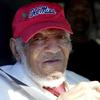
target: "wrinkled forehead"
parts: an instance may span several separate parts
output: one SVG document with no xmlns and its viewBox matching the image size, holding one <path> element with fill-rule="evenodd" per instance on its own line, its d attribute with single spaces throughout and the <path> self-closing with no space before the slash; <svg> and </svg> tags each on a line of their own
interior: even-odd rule
<svg viewBox="0 0 100 100">
<path fill-rule="evenodd" d="M 37 33 L 37 34 L 40 33 L 44 35 L 60 35 L 69 34 L 65 32 L 65 31 L 61 29 L 49 28 L 51 29 L 42 30 Z"/>
<path fill-rule="evenodd" d="M 23 44 L 28 44 L 34 41 L 35 40 L 37 40 L 41 38 L 42 39 L 46 38 L 44 37 L 49 38 L 53 38 L 51 37 L 56 38 L 64 36 L 69 39 L 70 39 L 70 33 L 69 33 L 62 29 L 50 28 L 48 29 L 44 29 L 40 31 L 37 32 L 28 42 L 29 43 L 25 43 Z"/>
</svg>

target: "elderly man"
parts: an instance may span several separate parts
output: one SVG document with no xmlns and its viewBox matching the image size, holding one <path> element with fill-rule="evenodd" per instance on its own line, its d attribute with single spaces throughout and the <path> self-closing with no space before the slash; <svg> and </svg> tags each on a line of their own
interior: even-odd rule
<svg viewBox="0 0 100 100">
<path fill-rule="evenodd" d="M 14 65 L 9 65 L 1 67 L 0 72 L 0 100 L 100 100 L 100 86 L 99 82 L 93 81 L 95 82 L 81 82 L 84 81 L 88 81 L 88 79 L 78 75 L 73 72 L 69 71 L 66 72 L 66 68 L 68 61 L 69 55 L 71 51 L 71 47 L 70 34 L 72 34 L 72 32 L 69 24 L 67 20 L 65 19 L 63 9 L 60 5 L 54 3 L 42 2 L 37 2 L 35 3 L 27 4 L 19 9 L 16 14 L 13 21 L 13 38 L 11 38 L 10 43 L 11 50 L 17 61 L 18 62 Z"/>
</svg>

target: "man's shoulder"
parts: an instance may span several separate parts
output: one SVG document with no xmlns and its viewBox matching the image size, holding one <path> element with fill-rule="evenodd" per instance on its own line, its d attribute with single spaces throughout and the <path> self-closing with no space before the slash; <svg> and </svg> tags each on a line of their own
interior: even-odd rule
<svg viewBox="0 0 100 100">
<path fill-rule="evenodd" d="M 20 69 L 21 65 L 21 64 L 17 62 L 17 63 L 10 65 L 8 65 L 0 66 L 0 73 L 1 71 L 10 72 Z"/>
<path fill-rule="evenodd" d="M 0 100 L 10 100 L 9 96 L 8 95 L 8 91 L 9 93 L 11 89 L 10 82 L 8 80 L 6 75 L 1 71 L 0 72 Z"/>
<path fill-rule="evenodd" d="M 26 98 L 21 94 L 18 92 L 21 91 L 17 89 L 19 89 L 17 85 L 11 78 L 12 77 L 8 77 L 10 76 L 8 75 L 11 70 L 11 74 L 13 70 L 12 69 L 16 64 L 15 65 L 11 65 L 1 66 L 0 69 L 1 69 L 0 72 L 0 100 L 13 100 L 14 97 L 20 96 L 22 98 Z M 19 99 L 21 100 L 20 97 Z M 27 100 L 29 99 L 24 99 Z"/>
<path fill-rule="evenodd" d="M 67 81 L 71 84 L 78 84 L 80 82 L 84 81 L 88 81 L 90 80 L 72 71 L 67 70 L 66 73 L 66 77 Z"/>
<path fill-rule="evenodd" d="M 4 66 L 0 66 L 0 71 L 2 69 L 7 70 L 11 68 L 11 67 L 15 65 L 2 65 Z"/>
<path fill-rule="evenodd" d="M 3 84 L 4 87 L 6 82 L 7 83 L 6 81 L 8 80 L 6 80 L 8 77 L 5 72 L 6 70 L 11 69 L 9 68 L 13 66 L 11 65 L 4 65 L 6 66 L 1 66 L 0 69 L 0 86 Z"/>
<path fill-rule="evenodd" d="M 0 87 L 2 87 L 2 89 L 6 89 L 9 88 L 9 84 L 10 83 L 9 80 L 10 80 L 9 76 L 6 74 L 8 70 L 10 70 L 14 65 L 5 65 L 5 66 L 2 66 L 0 67 Z M 3 86 L 3 87 L 2 86 Z M 1 89 L 1 88 L 0 89 Z"/>
</svg>

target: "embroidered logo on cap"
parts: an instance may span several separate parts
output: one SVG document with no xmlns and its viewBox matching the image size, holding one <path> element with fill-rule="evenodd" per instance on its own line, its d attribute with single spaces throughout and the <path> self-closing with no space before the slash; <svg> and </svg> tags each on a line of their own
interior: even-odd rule
<svg viewBox="0 0 100 100">
<path fill-rule="evenodd" d="M 38 15 L 43 14 L 56 14 L 56 11 L 55 10 L 50 8 L 46 6 L 39 6 L 41 7 L 37 7 L 32 9 L 31 10 L 29 13 L 28 18 L 31 18 Z"/>
</svg>

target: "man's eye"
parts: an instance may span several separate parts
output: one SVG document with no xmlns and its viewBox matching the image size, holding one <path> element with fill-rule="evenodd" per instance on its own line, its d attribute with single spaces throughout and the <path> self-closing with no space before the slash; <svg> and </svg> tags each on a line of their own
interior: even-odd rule
<svg viewBox="0 0 100 100">
<path fill-rule="evenodd" d="M 60 37 L 63 39 L 67 39 L 67 37 L 65 36 Z"/>
<path fill-rule="evenodd" d="M 44 39 L 41 37 L 36 37 L 38 38 L 34 38 L 34 42 L 41 41 Z"/>
<path fill-rule="evenodd" d="M 59 39 L 66 39 L 67 37 L 63 35 L 59 36 L 56 37 Z"/>
</svg>

